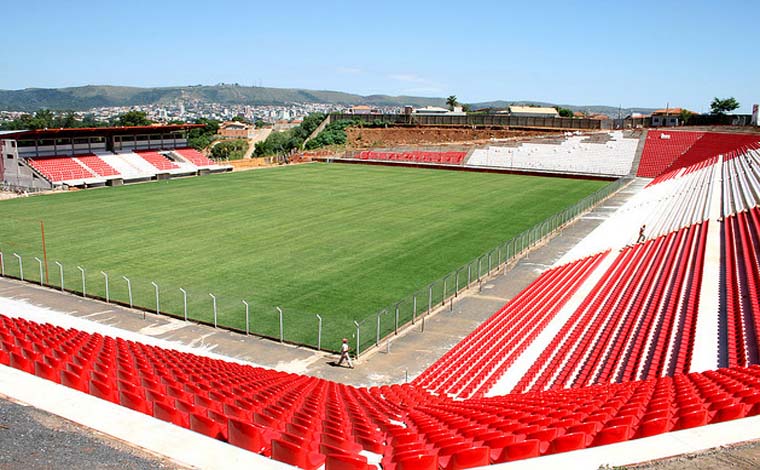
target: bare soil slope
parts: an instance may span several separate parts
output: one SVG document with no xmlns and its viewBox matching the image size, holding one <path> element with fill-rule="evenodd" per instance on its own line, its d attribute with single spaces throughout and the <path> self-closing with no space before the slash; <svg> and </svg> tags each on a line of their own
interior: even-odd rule
<svg viewBox="0 0 760 470">
<path fill-rule="evenodd" d="M 400 145 L 430 145 L 453 144 L 473 144 L 486 142 L 492 139 L 498 139 L 539 136 L 550 134 L 544 131 L 520 131 L 501 129 L 476 129 L 459 127 L 455 128 L 445 127 L 400 127 L 378 128 L 362 128 L 354 127 L 346 130 L 348 146 L 355 148 L 369 148 Z"/>
</svg>

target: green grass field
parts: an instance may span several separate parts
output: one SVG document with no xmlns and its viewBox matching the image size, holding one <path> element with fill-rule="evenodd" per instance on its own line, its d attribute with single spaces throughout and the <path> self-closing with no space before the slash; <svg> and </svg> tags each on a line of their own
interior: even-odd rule
<svg viewBox="0 0 760 470">
<path fill-rule="evenodd" d="M 155 309 L 154 280 L 159 286 L 161 311 L 183 315 L 182 287 L 188 291 L 188 311 L 191 319 L 212 320 L 212 292 L 217 298 L 219 324 L 245 328 L 243 299 L 251 304 L 251 331 L 272 337 L 280 335 L 275 305 L 283 307 L 286 340 L 316 344 L 316 313 L 324 318 L 323 345 L 334 350 L 337 339 L 354 331 L 353 320 L 367 319 L 367 336 L 374 338 L 374 314 L 602 187 L 604 182 L 553 178 L 386 167 L 313 164 L 17 199 L 0 202 L 0 245 L 8 275 L 20 274 L 14 252 L 22 254 L 26 279 L 39 280 L 36 256 L 42 258 L 39 220 L 45 223 L 50 285 L 59 286 L 58 260 L 64 267 L 66 289 L 82 291 L 80 265 L 85 269 L 87 294 L 105 297 L 105 272 L 109 275 L 110 297 L 127 302 L 125 275 L 132 280 L 134 304 Z"/>
</svg>

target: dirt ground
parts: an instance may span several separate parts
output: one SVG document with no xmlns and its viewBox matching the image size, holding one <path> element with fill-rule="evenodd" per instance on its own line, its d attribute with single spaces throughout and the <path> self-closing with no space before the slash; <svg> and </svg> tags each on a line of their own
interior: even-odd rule
<svg viewBox="0 0 760 470">
<path fill-rule="evenodd" d="M 357 148 L 366 148 L 383 147 L 399 145 L 415 145 L 468 144 L 483 143 L 493 139 L 500 139 L 538 136 L 551 134 L 545 131 L 520 131 L 501 129 L 476 129 L 459 127 L 455 128 L 445 127 L 391 127 L 387 128 L 350 128 L 346 130 L 348 147 Z"/>
<path fill-rule="evenodd" d="M 760 441 L 752 441 L 690 454 L 682 455 L 667 459 L 652 461 L 624 467 L 624 468 L 634 470 L 720 470 L 729 468 L 743 470 L 760 469 Z"/>
</svg>

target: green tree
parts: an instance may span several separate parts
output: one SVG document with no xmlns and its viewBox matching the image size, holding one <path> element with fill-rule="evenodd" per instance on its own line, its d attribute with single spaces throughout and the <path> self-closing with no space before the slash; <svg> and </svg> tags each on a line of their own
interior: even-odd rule
<svg viewBox="0 0 760 470">
<path fill-rule="evenodd" d="M 682 109 L 679 116 L 682 124 L 687 124 L 693 114 L 692 112 L 686 109 Z"/>
<path fill-rule="evenodd" d="M 194 124 L 204 124 L 206 127 L 191 129 L 188 133 L 188 145 L 200 151 L 208 147 L 215 139 L 219 126 L 219 122 L 213 119 L 202 118 L 195 120 Z"/>
<path fill-rule="evenodd" d="M 711 114 L 724 114 L 728 112 L 733 111 L 740 107 L 739 102 L 733 97 L 722 99 L 715 97 L 711 103 Z"/>
<path fill-rule="evenodd" d="M 231 119 L 233 120 L 231 121 L 240 122 L 246 124 L 252 124 L 252 122 L 248 119 L 243 116 L 239 115 L 237 115 Z"/>
<path fill-rule="evenodd" d="M 573 111 L 567 108 L 558 107 L 556 108 L 561 118 L 562 117 L 573 117 L 574 114 Z"/>
<path fill-rule="evenodd" d="M 456 95 L 451 95 L 446 99 L 446 103 L 450 110 L 453 110 L 455 106 L 456 106 L 460 103 L 458 103 Z"/>
<path fill-rule="evenodd" d="M 211 157 L 215 159 L 224 159 L 235 160 L 243 158 L 244 154 L 248 149 L 248 141 L 241 139 L 236 140 L 230 140 L 217 143 L 211 150 Z"/>
<path fill-rule="evenodd" d="M 153 123 L 147 118 L 147 114 L 142 111 L 133 110 L 122 114 L 117 117 L 114 123 L 117 126 L 147 126 Z"/>
</svg>

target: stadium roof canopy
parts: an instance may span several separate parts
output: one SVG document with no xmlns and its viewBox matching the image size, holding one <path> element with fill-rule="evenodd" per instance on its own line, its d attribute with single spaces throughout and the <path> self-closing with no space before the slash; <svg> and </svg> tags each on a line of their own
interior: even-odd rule
<svg viewBox="0 0 760 470">
<path fill-rule="evenodd" d="M 205 127 L 205 124 L 175 124 L 173 125 L 145 126 L 78 128 L 61 128 L 11 131 L 0 134 L 3 138 L 10 139 L 38 139 L 55 138 L 97 136 L 127 135 L 134 134 L 149 134 L 173 132 Z"/>
</svg>

